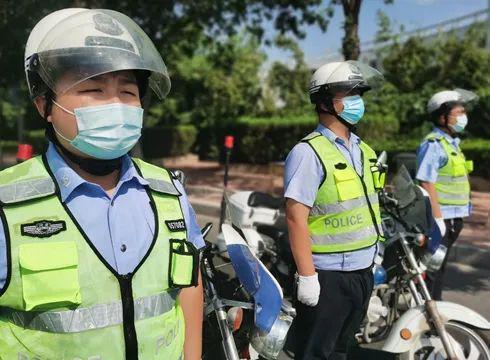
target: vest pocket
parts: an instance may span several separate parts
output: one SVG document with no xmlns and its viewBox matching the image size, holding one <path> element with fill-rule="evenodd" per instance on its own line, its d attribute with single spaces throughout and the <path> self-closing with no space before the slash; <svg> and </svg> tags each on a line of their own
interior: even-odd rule
<svg viewBox="0 0 490 360">
<path fill-rule="evenodd" d="M 386 181 L 386 170 L 384 171 L 380 171 L 380 169 L 376 166 L 371 166 L 371 168 L 370 168 L 373 178 L 373 182 L 375 190 L 381 190 L 384 188 Z"/>
<path fill-rule="evenodd" d="M 463 176 L 467 174 L 466 165 L 465 159 L 459 156 L 457 157 L 453 156 L 452 158 L 451 156 L 451 164 L 453 168 L 453 176 Z"/>
<path fill-rule="evenodd" d="M 199 256 L 199 252 L 193 244 L 185 240 L 171 239 L 170 244 L 169 281 L 170 287 L 177 288 L 196 286 L 198 282 Z"/>
<path fill-rule="evenodd" d="M 472 172 L 473 172 L 474 168 L 474 164 L 472 160 L 469 160 L 465 161 L 465 164 L 466 170 L 468 174 Z"/>
<path fill-rule="evenodd" d="M 19 246 L 19 265 L 22 282 L 23 297 L 26 310 L 46 310 L 63 307 L 68 307 L 80 304 L 81 300 L 80 288 L 78 276 L 78 254 L 75 242 L 40 242 L 38 243 L 23 244 Z"/>
<path fill-rule="evenodd" d="M 362 189 L 357 179 L 357 175 L 353 169 L 349 168 L 343 169 L 335 169 L 333 173 L 338 195 L 340 201 L 345 201 L 350 199 L 357 198 L 363 195 Z"/>
</svg>

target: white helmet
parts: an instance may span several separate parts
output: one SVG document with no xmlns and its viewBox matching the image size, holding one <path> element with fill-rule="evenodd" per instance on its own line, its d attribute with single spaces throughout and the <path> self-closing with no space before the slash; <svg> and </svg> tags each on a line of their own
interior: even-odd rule
<svg viewBox="0 0 490 360">
<path fill-rule="evenodd" d="M 312 103 L 317 103 L 324 100 L 326 96 L 331 96 L 340 91 L 347 93 L 356 87 L 362 93 L 380 85 L 383 80 L 383 75 L 378 71 L 370 66 L 357 61 L 347 60 L 349 61 L 327 63 L 323 65 L 314 72 L 310 81 L 309 89 L 310 99 Z"/>
<path fill-rule="evenodd" d="M 427 104 L 427 112 L 432 113 L 440 109 L 443 104 L 451 103 L 463 105 L 478 98 L 476 94 L 470 91 L 462 89 L 458 89 L 451 90 L 446 90 L 438 92 L 432 96 L 429 100 Z"/>
<path fill-rule="evenodd" d="M 125 15 L 112 10 L 98 9 L 68 8 L 51 13 L 38 22 L 32 31 L 26 44 L 25 57 L 25 70 L 30 93 L 33 98 L 45 94 L 49 87 L 54 93 L 62 93 L 77 84 L 91 77 L 114 71 L 129 70 L 142 70 L 148 80 L 148 84 L 160 99 L 164 98 L 170 90 L 170 81 L 166 67 L 159 53 L 150 39 L 134 21 Z M 63 89 L 57 82 L 64 76 Z"/>
</svg>

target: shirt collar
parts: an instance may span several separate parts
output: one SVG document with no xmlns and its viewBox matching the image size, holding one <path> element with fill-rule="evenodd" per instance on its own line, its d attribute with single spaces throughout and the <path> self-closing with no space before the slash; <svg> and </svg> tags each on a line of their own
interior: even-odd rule
<svg viewBox="0 0 490 360">
<path fill-rule="evenodd" d="M 77 188 L 83 184 L 93 184 L 85 180 L 72 169 L 58 152 L 54 144 L 50 142 L 46 154 L 46 158 L 49 166 L 58 184 L 60 190 L 61 200 L 64 202 Z M 133 180 L 133 179 L 143 186 L 148 185 L 148 181 L 139 175 L 130 157 L 127 154 L 123 159 L 120 179 L 117 188 L 123 183 Z"/>
<path fill-rule="evenodd" d="M 434 132 L 439 135 L 442 135 L 448 142 L 457 146 L 458 146 L 461 140 L 461 139 L 457 137 L 453 137 L 441 129 L 437 127 L 434 127 L 433 132 Z"/>
<path fill-rule="evenodd" d="M 345 141 L 341 138 L 336 135 L 333 131 L 326 127 L 322 124 L 318 124 L 318 125 L 315 131 L 320 133 L 332 142 L 336 142 L 344 145 Z M 355 142 L 353 143 L 360 144 L 361 140 L 357 135 L 351 132 L 350 133 L 350 138 L 349 136 L 350 143 Z"/>
</svg>

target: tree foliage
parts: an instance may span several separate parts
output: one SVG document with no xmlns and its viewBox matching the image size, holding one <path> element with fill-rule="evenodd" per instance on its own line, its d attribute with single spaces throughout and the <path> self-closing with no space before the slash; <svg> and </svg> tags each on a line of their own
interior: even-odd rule
<svg viewBox="0 0 490 360">
<path fill-rule="evenodd" d="M 0 134 L 5 135 L 13 130 L 12 113 L 28 117 L 28 127 L 42 126 L 29 103 L 24 76 L 24 47 L 31 30 L 42 17 L 56 10 L 69 7 L 107 8 L 119 11 L 134 19 L 152 39 L 166 62 L 174 85 L 169 99 L 163 107 L 157 106 L 153 113 L 160 111 L 164 123 L 175 121 L 176 112 L 182 112 L 194 121 L 204 118 L 225 117 L 244 111 L 256 104 L 244 104 L 251 100 L 249 92 L 256 93 L 254 85 L 249 90 L 246 78 L 239 84 L 230 80 L 231 72 L 235 72 L 234 78 L 250 75 L 250 68 L 257 65 L 257 52 L 249 56 L 254 58 L 249 65 L 245 59 L 250 43 L 244 42 L 232 44 L 224 38 L 245 32 L 258 41 L 271 41 L 265 37 L 264 22 L 272 22 L 279 33 L 301 37 L 305 35 L 302 29 L 304 25 L 316 25 L 325 30 L 327 22 L 326 9 L 320 0 L 249 0 L 206 0 L 200 1 L 178 0 L 159 1 L 109 0 L 46 0 L 39 2 L 28 0 L 5 0 L 0 3 L 0 31 L 3 35 L 0 50 L 0 66 L 2 73 L 0 80 L 0 95 L 15 89 L 14 98 L 1 96 L 0 105 Z M 218 105 L 206 112 L 211 100 Z M 209 94 L 198 93 L 190 95 L 191 90 L 200 90 Z M 233 55 L 241 56 L 241 60 L 229 59 Z M 236 46 L 246 46 L 240 54 Z M 249 82 L 256 80 L 252 75 Z M 1 125 L 10 126 L 8 130 Z M 188 68 L 184 71 L 184 62 Z"/>
<path fill-rule="evenodd" d="M 343 26 L 344 30 L 344 36 L 342 40 L 342 52 L 346 60 L 358 60 L 360 53 L 360 43 L 358 31 L 359 29 L 359 17 L 363 0 L 330 0 L 328 10 L 328 14 L 330 18 L 334 16 L 334 9 L 336 5 L 342 6 L 344 17 L 344 22 Z M 384 4 L 391 4 L 395 0 L 384 0 Z"/>
<path fill-rule="evenodd" d="M 440 34 L 432 39 L 424 39 L 417 37 L 410 38 L 404 43 L 395 43 L 387 49 L 387 53 L 382 61 L 382 66 L 385 77 L 397 90 L 396 98 L 388 101 L 393 104 L 397 104 L 397 113 L 400 123 L 400 130 L 404 133 L 422 125 L 427 118 L 425 105 L 432 94 L 443 89 L 464 88 L 483 95 L 474 108 L 473 116 L 470 115 L 472 125 L 468 129 L 479 128 L 478 123 L 482 121 L 489 121 L 489 117 L 485 120 L 481 110 L 485 105 L 482 100 L 490 87 L 490 78 L 487 71 L 490 66 L 490 54 L 484 49 L 485 33 L 481 24 L 476 24 L 462 37 L 452 33 Z M 490 130 L 485 133 L 490 136 Z"/>
<path fill-rule="evenodd" d="M 305 61 L 303 53 L 296 42 L 292 39 L 284 36 L 278 36 L 275 41 L 276 46 L 284 50 L 288 51 L 291 55 L 289 64 L 277 61 L 272 64 L 267 76 L 266 86 L 271 89 L 274 96 L 278 99 L 281 104 L 282 112 L 302 112 L 309 103 L 309 100 L 306 91 L 311 75 L 311 70 Z"/>
</svg>

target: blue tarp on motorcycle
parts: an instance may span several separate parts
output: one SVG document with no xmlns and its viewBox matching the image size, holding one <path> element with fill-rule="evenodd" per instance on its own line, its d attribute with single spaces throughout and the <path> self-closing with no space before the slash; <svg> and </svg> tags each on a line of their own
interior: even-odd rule
<svg viewBox="0 0 490 360">
<path fill-rule="evenodd" d="M 234 269 L 241 283 L 245 289 L 255 300 L 255 325 L 264 331 L 268 333 L 271 329 L 280 312 L 283 298 L 282 290 L 277 282 L 264 265 L 253 255 L 244 239 L 240 235 L 237 231 L 227 224 L 223 224 L 222 229 L 230 258 Z"/>
</svg>

